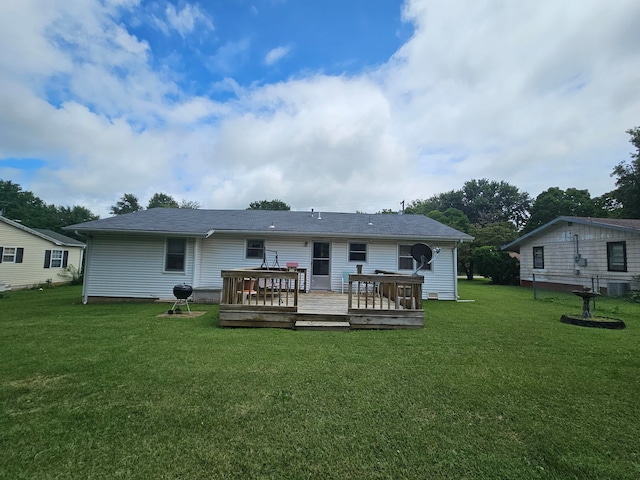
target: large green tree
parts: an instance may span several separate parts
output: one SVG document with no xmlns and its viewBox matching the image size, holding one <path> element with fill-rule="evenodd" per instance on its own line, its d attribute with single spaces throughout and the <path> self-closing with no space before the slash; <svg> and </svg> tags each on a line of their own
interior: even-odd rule
<svg viewBox="0 0 640 480">
<path fill-rule="evenodd" d="M 48 226 L 42 228 L 46 228 L 71 236 L 75 236 L 63 230 L 62 227 L 70 225 L 98 219 L 99 217 L 91 212 L 90 210 L 84 207 L 75 205 L 71 207 L 67 206 L 49 206 L 50 215 L 49 218 Z"/>
<path fill-rule="evenodd" d="M 454 208 L 449 208 L 443 212 L 438 210 L 434 210 L 428 213 L 427 216 L 439 222 L 449 226 L 465 233 L 468 233 L 471 225 L 468 218 L 466 216 L 461 210 Z"/>
<path fill-rule="evenodd" d="M 143 207 L 140 205 L 138 197 L 133 194 L 129 193 L 125 193 L 116 204 L 111 206 L 111 213 L 115 215 L 120 215 L 124 214 L 131 213 L 143 210 Z"/>
<path fill-rule="evenodd" d="M 574 188 L 569 188 L 565 191 L 557 187 L 551 187 L 538 195 L 530 210 L 530 217 L 523 231 L 523 234 L 533 230 L 560 216 L 566 215 L 567 216 L 590 217 L 596 216 L 597 213 L 602 214 L 602 209 L 598 208 L 595 202 L 591 197 L 588 190 L 582 190 Z"/>
<path fill-rule="evenodd" d="M 623 218 L 623 204 L 615 197 L 614 192 L 608 192 L 600 196 L 593 198 L 594 205 L 596 212 L 595 216 L 606 218 Z"/>
<path fill-rule="evenodd" d="M 616 178 L 616 190 L 610 193 L 621 205 L 621 216 L 627 218 L 640 219 L 640 127 L 636 127 L 626 131 L 631 136 L 630 141 L 636 150 L 631 153 L 631 162 L 620 162 L 614 169 L 611 176 Z"/>
<path fill-rule="evenodd" d="M 405 209 L 406 213 L 428 215 L 432 212 L 435 211 L 445 212 L 447 209 L 452 208 L 461 211 L 466 214 L 465 212 L 464 199 L 464 194 L 462 190 L 452 191 L 437 194 L 423 200 L 412 200 Z"/>
<path fill-rule="evenodd" d="M 454 208 L 463 212 L 469 220 L 471 224 L 486 225 L 497 222 L 510 221 L 519 228 L 523 227 L 528 219 L 531 200 L 527 192 L 522 192 L 516 187 L 504 181 L 497 182 L 485 179 L 466 181 L 461 190 L 447 192 L 435 195 L 425 200 L 416 200 L 410 203 L 407 209 L 407 213 L 412 213 L 428 215 L 430 211 L 437 210 L 443 212 L 450 208 Z"/>
<path fill-rule="evenodd" d="M 165 193 L 155 193 L 148 202 L 147 209 L 156 208 L 179 208 L 180 206 L 176 200 L 172 196 Z"/>
<path fill-rule="evenodd" d="M 247 210 L 286 210 L 286 211 L 290 210 L 290 206 L 284 202 L 278 199 L 272 200 L 264 200 L 251 202 Z"/>
<path fill-rule="evenodd" d="M 484 179 L 467 181 L 462 188 L 464 206 L 463 211 L 467 216 L 472 224 L 483 225 L 499 222 L 511 222 L 519 228 L 523 227 L 528 219 L 531 200 L 527 192 L 522 192 L 516 187 L 504 181 L 497 182 Z"/>
</svg>

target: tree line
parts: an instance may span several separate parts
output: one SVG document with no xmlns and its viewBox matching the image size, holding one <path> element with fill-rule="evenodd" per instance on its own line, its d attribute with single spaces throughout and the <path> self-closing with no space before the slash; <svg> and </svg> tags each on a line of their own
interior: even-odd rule
<svg viewBox="0 0 640 480">
<path fill-rule="evenodd" d="M 181 208 L 200 209 L 200 202 L 183 200 L 179 203 L 170 195 L 158 192 L 154 194 L 150 199 L 147 206 L 147 209 L 156 208 Z M 125 193 L 115 204 L 111 206 L 110 211 L 113 215 L 120 215 L 144 210 L 137 196 L 131 193 Z"/>
</svg>

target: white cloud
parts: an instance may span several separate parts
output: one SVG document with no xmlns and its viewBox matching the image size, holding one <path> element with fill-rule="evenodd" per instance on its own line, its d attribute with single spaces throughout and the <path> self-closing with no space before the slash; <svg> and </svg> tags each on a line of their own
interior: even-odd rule
<svg viewBox="0 0 640 480">
<path fill-rule="evenodd" d="M 405 7 L 405 18 L 414 24 L 416 31 L 385 66 L 350 77 L 308 75 L 273 84 L 240 84 L 232 76 L 238 65 L 250 60 L 251 40 L 227 41 L 206 64 L 211 70 L 228 73 L 225 80 L 211 86 L 211 92 L 233 91 L 233 99 L 222 102 L 183 91 L 169 70 L 154 70 L 152 44 L 127 29 L 118 13 L 128 9 L 135 13 L 139 3 L 125 0 L 52 2 L 27 0 L 0 4 L 0 158 L 42 158 L 47 164 L 22 185 L 47 201 L 59 204 L 81 203 L 104 216 L 122 193 L 133 192 L 144 202 L 157 190 L 199 202 L 207 208 L 245 208 L 253 200 L 278 197 L 298 209 L 369 211 L 398 207 L 398 203 L 461 187 L 466 180 L 485 177 L 508 182 L 534 195 L 551 186 L 587 188 L 595 196 L 615 188 L 609 174 L 615 164 L 630 157 L 626 129 L 638 125 L 640 70 L 639 40 L 640 4 L 634 0 L 602 3 L 598 0 L 514 2 L 410 0 Z M 210 29 L 214 26 L 197 5 L 183 4 L 182 8 L 168 7 L 161 25 L 187 36 L 201 24 Z M 275 64 L 290 51 L 281 46 L 264 59 Z M 3 169 L 1 175 L 19 175 L 13 170 Z"/>
<path fill-rule="evenodd" d="M 177 10 L 172 4 L 168 4 L 165 10 L 166 19 L 169 26 L 176 30 L 180 35 L 184 37 L 194 31 L 196 24 L 200 24 L 208 30 L 213 30 L 214 26 L 209 16 L 202 12 L 198 5 L 187 4 L 181 10 Z"/>
<path fill-rule="evenodd" d="M 238 65 L 242 65 L 247 61 L 249 50 L 251 43 L 247 37 L 238 41 L 234 41 L 228 42 L 218 48 L 215 55 L 208 59 L 207 63 L 207 67 L 214 72 L 231 74 L 235 71 Z"/>
<path fill-rule="evenodd" d="M 273 49 L 269 51 L 265 57 L 265 63 L 268 65 L 272 65 L 278 62 L 283 58 L 288 55 L 291 49 L 289 46 L 282 46 Z"/>
<path fill-rule="evenodd" d="M 397 113 L 396 121 L 406 127 L 400 134 L 406 143 L 424 151 L 450 151 L 450 157 L 461 155 L 463 160 L 449 166 L 451 175 L 439 179 L 449 185 L 471 178 L 486 177 L 506 180 L 534 194 L 556 184 L 561 187 L 588 186 L 595 196 L 614 188 L 609 173 L 622 154 L 624 131 L 638 122 L 631 111 L 612 108 L 612 104 L 640 107 L 640 96 L 628 87 L 638 81 L 639 51 L 631 45 L 638 35 L 633 25 L 640 15 L 639 5 L 633 1 L 605 4 L 597 1 L 573 2 L 508 2 L 498 5 L 492 2 L 445 2 L 412 1 L 406 5 L 405 14 L 416 26 L 415 34 L 399 51 L 384 71 L 384 80 Z M 420 163 L 431 163 L 431 156 L 423 154 Z"/>
</svg>

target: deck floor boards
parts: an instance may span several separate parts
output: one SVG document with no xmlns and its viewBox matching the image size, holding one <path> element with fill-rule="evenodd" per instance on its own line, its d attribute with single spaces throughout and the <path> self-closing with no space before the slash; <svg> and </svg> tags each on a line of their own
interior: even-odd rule
<svg viewBox="0 0 640 480">
<path fill-rule="evenodd" d="M 346 315 L 348 312 L 348 295 L 331 292 L 312 292 L 299 295 L 298 302 L 298 312 L 305 314 L 325 314 L 338 315 L 342 314 Z"/>
</svg>

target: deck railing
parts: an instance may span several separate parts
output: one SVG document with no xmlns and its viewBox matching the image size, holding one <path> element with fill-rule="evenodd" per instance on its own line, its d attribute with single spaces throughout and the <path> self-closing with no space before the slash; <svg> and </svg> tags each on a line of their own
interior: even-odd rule
<svg viewBox="0 0 640 480">
<path fill-rule="evenodd" d="M 422 287 L 424 280 L 424 276 L 414 275 L 386 274 L 350 274 L 348 288 L 348 312 L 373 310 L 377 312 L 386 311 L 408 310 L 409 311 L 422 310 Z"/>
<path fill-rule="evenodd" d="M 241 270 L 225 270 L 220 273 L 223 280 L 223 286 L 221 294 L 221 308 L 255 309 L 277 311 L 298 311 L 299 275 L 297 271 L 279 270 L 245 269 Z"/>
</svg>

